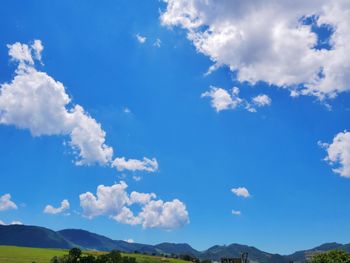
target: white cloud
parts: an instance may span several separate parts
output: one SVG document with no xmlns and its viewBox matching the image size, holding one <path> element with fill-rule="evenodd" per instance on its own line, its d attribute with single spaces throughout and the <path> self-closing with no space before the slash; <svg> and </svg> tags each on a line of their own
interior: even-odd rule
<svg viewBox="0 0 350 263">
<path fill-rule="evenodd" d="M 132 238 L 128 238 L 130 239 L 123 240 L 129 243 L 134 243 L 135 242 Z"/>
<path fill-rule="evenodd" d="M 154 41 L 153 46 L 157 47 L 157 48 L 161 47 L 162 42 L 158 37 L 155 42 Z"/>
<path fill-rule="evenodd" d="M 41 62 L 42 57 L 41 54 L 44 48 L 41 41 L 39 40 L 34 40 L 34 42 L 31 46 L 34 52 L 35 59 L 36 59 Z"/>
<path fill-rule="evenodd" d="M 36 40 L 31 48 L 25 44 L 16 43 L 12 45 L 8 45 L 9 49 L 9 53 L 13 60 L 19 61 L 19 65 L 15 73 L 14 79 L 9 83 L 0 84 L 0 124 L 13 125 L 21 129 L 28 129 L 33 136 L 52 135 L 70 135 L 70 140 L 69 145 L 73 148 L 77 155 L 76 165 L 89 165 L 95 163 L 99 163 L 105 165 L 111 161 L 113 153 L 113 149 L 105 144 L 105 133 L 102 129 L 100 124 L 94 119 L 88 115 L 80 105 L 71 106 L 71 99 L 66 92 L 63 84 L 55 80 L 46 73 L 37 71 L 34 66 L 34 61 L 31 54 L 34 53 L 36 59 L 41 58 L 41 52 L 43 49 L 41 42 Z"/>
<path fill-rule="evenodd" d="M 80 105 L 76 105 L 72 112 L 72 116 L 73 126 L 70 133 L 71 139 L 70 143 L 73 148 L 78 150 L 80 159 L 76 161 L 76 165 L 88 165 L 97 162 L 101 164 L 109 164 L 112 158 L 113 154 L 113 149 L 105 144 L 105 138 L 106 134 L 104 130 L 102 130 L 101 125 L 88 115 Z"/>
<path fill-rule="evenodd" d="M 233 1 L 225 0 L 165 0 L 167 7 L 161 15 L 162 24 L 168 26 L 179 26 L 187 30 L 189 40 L 193 43 L 197 50 L 210 58 L 215 64 L 228 66 L 231 71 L 237 72 L 237 79 L 242 82 L 246 81 L 254 84 L 259 81 L 290 89 L 294 95 L 314 95 L 321 99 L 334 97 L 339 93 L 350 90 L 350 57 L 346 55 L 350 53 L 350 15 L 350 2 L 342 0 L 298 1 L 291 2 L 267 0 L 248 1 L 238 0 Z M 305 23 L 305 18 L 314 16 L 314 26 L 327 26 L 332 28 L 333 32 L 329 41 L 330 49 L 315 48 L 318 42 L 318 35 L 312 31 L 312 25 Z"/>
<path fill-rule="evenodd" d="M 209 91 L 207 91 L 201 94 L 201 97 L 211 97 L 211 106 L 218 112 L 223 111 L 221 110 L 235 109 L 239 107 L 245 108 L 247 110 L 251 112 L 257 112 L 254 106 L 258 107 L 267 106 L 271 104 L 271 99 L 267 95 L 263 94 L 257 96 L 252 98 L 252 103 L 248 103 L 248 101 L 238 96 L 240 91 L 238 87 L 233 87 L 230 92 L 222 88 L 211 86 Z"/>
<path fill-rule="evenodd" d="M 24 224 L 20 221 L 13 221 L 9 224 L 6 224 L 4 221 L 0 220 L 0 225 L 6 226 L 7 225 L 22 225 Z"/>
<path fill-rule="evenodd" d="M 252 98 L 252 101 L 256 106 L 260 107 L 264 106 L 268 106 L 271 105 L 271 98 L 268 96 L 264 94 L 262 94 Z"/>
<path fill-rule="evenodd" d="M 173 199 L 175 200 L 168 202 L 164 202 L 161 200 L 153 200 L 146 204 L 143 208 L 138 217 L 141 218 L 143 228 L 159 228 L 168 229 L 179 228 L 190 222 L 189 221 L 188 214 L 185 204 L 177 199 Z"/>
<path fill-rule="evenodd" d="M 128 107 L 124 107 L 123 112 L 126 113 L 131 113 L 131 111 Z"/>
<path fill-rule="evenodd" d="M 119 184 L 115 184 L 110 186 L 99 185 L 97 189 L 97 193 L 95 197 L 91 192 L 88 192 L 80 195 L 80 204 L 83 209 L 83 212 L 86 217 L 91 218 L 101 215 L 105 214 L 112 215 L 116 215 L 121 213 L 123 207 L 129 203 L 129 197 L 126 191 L 125 191 L 128 186 L 125 182 L 121 181 Z"/>
<path fill-rule="evenodd" d="M 17 205 L 12 201 L 11 200 L 11 195 L 9 194 L 5 194 L 0 197 L 0 211 L 3 211 L 13 209 L 17 209 Z"/>
<path fill-rule="evenodd" d="M 139 34 L 136 34 L 136 37 L 139 43 L 144 44 L 145 43 L 147 38 L 146 37 Z"/>
<path fill-rule="evenodd" d="M 214 109 L 218 112 L 229 109 L 234 109 L 243 103 L 243 100 L 238 96 L 239 94 L 239 89 L 236 87 L 232 88 L 231 93 L 231 94 L 226 90 L 221 88 L 215 87 L 212 86 L 209 91 L 202 93 L 201 97 L 210 97 L 211 99 L 211 104 Z"/>
<path fill-rule="evenodd" d="M 331 165 L 335 165 L 338 167 L 331 170 L 336 173 L 344 177 L 350 178 L 350 132 L 345 131 L 339 133 L 333 138 L 333 142 L 331 144 L 323 143 L 319 143 L 322 147 L 326 149 L 327 153 L 325 160 L 329 162 Z"/>
<path fill-rule="evenodd" d="M 7 45 L 7 46 L 9 49 L 9 54 L 12 60 L 19 62 L 20 64 L 27 63 L 31 64 L 32 66 L 34 63 L 34 61 L 32 57 L 32 51 L 33 51 L 28 45 L 19 43 L 20 42 L 17 42 L 11 45 Z"/>
<path fill-rule="evenodd" d="M 133 225 L 137 225 L 141 223 L 141 221 L 139 217 L 133 215 L 135 214 L 127 207 L 123 207 L 120 212 L 116 215 L 115 216 L 111 216 L 111 218 L 120 223 L 124 224 Z"/>
<path fill-rule="evenodd" d="M 236 210 L 232 210 L 231 214 L 232 212 L 232 215 L 239 216 L 241 215 L 241 211 Z"/>
<path fill-rule="evenodd" d="M 24 224 L 20 221 L 13 221 L 9 224 L 14 225 L 22 225 Z"/>
<path fill-rule="evenodd" d="M 80 195 L 80 204 L 83 210 L 83 215 L 91 219 L 92 218 L 103 215 L 107 216 L 120 223 L 132 225 L 142 225 L 143 228 L 155 228 L 172 229 L 181 227 L 189 222 L 188 213 L 184 204 L 176 198 L 172 201 L 165 202 L 159 199 L 155 200 L 157 194 L 151 193 L 141 193 L 133 191 L 130 195 L 126 190 L 128 186 L 125 182 L 121 181 L 120 183 L 110 186 L 98 185 L 96 196 L 90 192 L 84 193 Z M 139 206 L 140 211 L 137 215 L 130 209 L 136 205 Z"/>
<path fill-rule="evenodd" d="M 143 204 L 149 203 L 151 199 L 152 199 L 156 198 L 156 194 L 152 193 L 141 193 L 133 191 L 130 195 L 130 202 L 134 204 L 134 203 Z"/>
<path fill-rule="evenodd" d="M 250 194 L 247 188 L 243 187 L 240 187 L 236 188 L 232 188 L 231 190 L 236 196 L 241 197 L 247 198 L 250 197 Z"/>
<path fill-rule="evenodd" d="M 112 167 L 116 167 L 118 171 L 128 170 L 133 171 L 139 171 L 154 172 L 158 170 L 158 163 L 156 159 L 155 158 L 151 159 L 144 157 L 143 160 L 132 159 L 126 160 L 125 157 L 120 157 L 122 158 L 117 158 L 113 161 L 112 166 Z"/>
<path fill-rule="evenodd" d="M 56 208 L 51 205 L 47 205 L 44 209 L 44 213 L 51 214 L 58 214 L 63 212 L 67 210 L 68 208 L 69 210 L 70 205 L 68 200 L 66 199 L 64 199 L 61 203 L 60 207 L 58 207 Z"/>
<path fill-rule="evenodd" d="M 106 134 L 99 123 L 86 112 L 82 106 L 73 104 L 62 83 L 54 79 L 46 73 L 38 71 L 35 67 L 35 61 L 41 61 L 41 54 L 44 48 L 40 40 L 35 40 L 31 46 L 26 44 L 16 43 L 8 46 L 11 59 L 18 63 L 14 78 L 11 82 L 0 84 L 0 124 L 7 125 L 13 125 L 20 129 L 28 129 L 33 136 L 56 135 L 70 136 L 68 144 L 71 148 L 76 158 L 75 165 L 88 165 L 97 164 L 112 166 L 113 148 L 105 144 L 106 138 Z M 126 170 L 130 169 L 134 171 L 138 170 L 152 172 L 158 169 L 158 164 L 156 159 L 151 159 L 145 158 L 142 160 L 131 159 L 127 161 L 123 158 L 117 158 L 114 163 L 118 170 Z M 125 107 L 124 112 L 130 113 L 129 109 Z"/>
</svg>

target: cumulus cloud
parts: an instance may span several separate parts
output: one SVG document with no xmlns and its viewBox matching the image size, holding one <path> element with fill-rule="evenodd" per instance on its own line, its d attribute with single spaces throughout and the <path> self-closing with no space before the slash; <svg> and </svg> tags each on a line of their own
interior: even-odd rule
<svg viewBox="0 0 350 263">
<path fill-rule="evenodd" d="M 153 200 L 146 204 L 138 216 L 141 220 L 143 228 L 162 228 L 167 229 L 180 228 L 185 224 L 189 223 L 188 213 L 185 206 L 182 202 L 177 199 L 173 199 L 175 200 L 169 202 L 165 202 L 161 200 Z"/>
<path fill-rule="evenodd" d="M 232 215 L 239 216 L 241 215 L 241 211 L 237 210 L 233 210 L 231 211 Z"/>
<path fill-rule="evenodd" d="M 130 195 L 130 199 L 131 203 L 133 203 L 146 204 L 150 202 L 150 200 L 156 198 L 156 194 L 152 193 L 141 193 L 133 191 Z"/>
<path fill-rule="evenodd" d="M 128 186 L 125 182 L 121 181 L 120 183 L 110 186 L 98 185 L 96 196 L 90 192 L 85 193 L 80 195 L 80 204 L 86 217 L 91 218 L 104 214 L 112 215 L 115 214 L 119 214 L 122 210 L 123 207 L 129 203 L 129 197 L 126 191 L 125 191 Z"/>
<path fill-rule="evenodd" d="M 242 82 L 246 81 L 252 84 L 261 81 L 291 90 L 293 95 L 314 95 L 320 99 L 333 98 L 339 93 L 350 90 L 350 57 L 345 54 L 350 54 L 350 15 L 350 2 L 341 0 L 328 1 L 324 0 L 316 1 L 295 1 L 291 2 L 267 0 L 250 1 L 236 0 L 165 0 L 166 8 L 161 15 L 162 24 L 168 26 L 179 26 L 187 30 L 189 40 L 193 43 L 197 50 L 210 58 L 216 66 L 211 71 L 221 65 L 225 65 L 232 71 L 237 73 L 237 79 Z M 322 39 L 313 31 L 313 27 L 327 27 L 331 31 L 329 39 Z M 321 40 L 329 42 L 330 49 L 317 46 Z"/>
<path fill-rule="evenodd" d="M 237 188 L 232 188 L 231 190 L 236 196 L 246 198 L 250 197 L 250 194 L 247 188 L 243 187 L 239 187 Z"/>
<path fill-rule="evenodd" d="M 172 229 L 181 227 L 188 223 L 189 219 L 185 204 L 177 199 L 166 202 L 160 199 L 156 200 L 156 194 L 152 193 L 141 193 L 133 191 L 130 195 L 126 190 L 128 186 L 125 182 L 122 181 L 111 186 L 106 186 L 102 185 L 98 186 L 96 196 L 90 192 L 87 192 L 80 195 L 80 204 L 83 210 L 83 215 L 88 218 L 92 218 L 103 215 L 107 216 L 120 223 L 132 225 L 142 225 L 143 228 L 155 228 Z M 136 214 L 131 210 L 134 205 L 139 205 L 140 212 Z"/>
<path fill-rule="evenodd" d="M 136 39 L 137 39 L 139 43 L 144 44 L 145 43 L 147 38 L 146 37 L 139 34 L 136 34 Z"/>
<path fill-rule="evenodd" d="M 238 87 L 234 87 L 229 91 L 222 88 L 218 87 L 211 86 L 209 91 L 202 93 L 201 97 L 209 97 L 211 100 L 211 106 L 218 112 L 225 110 L 231 109 L 235 109 L 241 107 L 251 112 L 256 112 L 255 106 L 258 107 L 269 106 L 271 103 L 271 99 L 267 95 L 263 94 L 257 96 L 253 98 L 251 103 L 244 99 L 239 96 L 240 91 Z"/>
<path fill-rule="evenodd" d="M 9 49 L 9 55 L 11 58 L 11 60 L 16 61 L 22 64 L 27 63 L 33 65 L 34 63 L 34 61 L 32 57 L 32 48 L 25 44 L 22 44 L 18 42 L 15 43 L 11 45 L 7 45 L 7 46 Z"/>
<path fill-rule="evenodd" d="M 47 205 L 44 209 L 44 213 L 51 214 L 58 214 L 63 212 L 67 210 L 68 208 L 69 210 L 70 205 L 68 200 L 66 199 L 64 199 L 61 203 L 60 207 L 58 207 L 56 208 L 51 205 Z"/>
<path fill-rule="evenodd" d="M 135 242 L 132 238 L 128 238 L 130 239 L 123 240 L 129 243 L 134 243 Z"/>
<path fill-rule="evenodd" d="M 339 133 L 333 138 L 333 142 L 329 144 L 327 143 L 323 143 L 319 142 L 320 145 L 327 151 L 327 155 L 325 159 L 331 165 L 337 167 L 332 169 L 334 173 L 340 174 L 340 176 L 350 178 L 350 132 L 345 131 Z"/>
<path fill-rule="evenodd" d="M 239 94 L 239 89 L 236 87 L 233 88 L 230 93 L 226 90 L 221 88 L 215 87 L 212 86 L 209 91 L 204 92 L 201 96 L 204 97 L 210 97 L 211 99 L 211 104 L 214 109 L 218 112 L 223 111 L 221 110 L 233 109 L 239 106 L 244 101 L 238 96 Z"/>
<path fill-rule="evenodd" d="M 77 154 L 76 165 L 86 165 L 97 163 L 104 165 L 111 161 L 113 153 L 113 149 L 105 144 L 105 133 L 98 122 L 85 112 L 82 106 L 78 105 L 71 105 L 71 99 L 66 92 L 63 84 L 55 80 L 45 72 L 41 72 L 36 69 L 34 63 L 34 59 L 41 59 L 41 53 L 43 46 L 39 40 L 35 40 L 33 45 L 29 46 L 18 42 L 12 45 L 8 45 L 9 49 L 9 54 L 13 60 L 18 62 L 18 66 L 13 79 L 10 83 L 1 84 L 0 89 L 0 124 L 9 125 L 13 125 L 21 129 L 28 129 L 33 136 L 52 135 L 66 135 L 70 136 L 69 144 Z"/>
<path fill-rule="evenodd" d="M 106 134 L 99 123 L 85 111 L 81 105 L 73 104 L 70 97 L 67 93 L 63 84 L 44 72 L 38 71 L 35 67 L 35 61 L 41 61 L 41 54 L 44 48 L 40 40 L 35 40 L 32 45 L 23 44 L 18 42 L 8 46 L 11 59 L 18 64 L 13 80 L 8 83 L 4 83 L 0 85 L 0 124 L 7 125 L 13 125 L 20 129 L 28 129 L 33 136 L 41 136 L 58 135 L 69 136 L 68 144 L 71 148 L 76 158 L 75 165 L 91 165 L 97 163 L 101 165 L 111 165 L 113 157 L 113 148 L 105 144 Z M 157 169 L 158 165 L 157 160 L 144 158 L 142 161 L 132 159 L 127 161 L 117 158 L 116 163 L 117 167 L 122 170 L 127 169 L 143 170 L 151 172 Z"/>
<path fill-rule="evenodd" d="M 266 106 L 267 106 L 271 105 L 271 98 L 265 94 L 262 94 L 252 98 L 252 100 L 253 104 L 254 104 L 259 107 Z"/>
<path fill-rule="evenodd" d="M 158 163 L 156 159 L 155 158 L 151 159 L 144 157 L 143 160 L 132 159 L 126 160 L 125 157 L 120 157 L 122 158 L 117 158 L 113 161 L 112 166 L 112 167 L 116 167 L 118 171 L 128 170 L 133 171 L 139 171 L 154 172 L 158 170 Z"/>
<path fill-rule="evenodd" d="M 127 207 L 123 207 L 120 212 L 120 213 L 114 216 L 111 216 L 111 218 L 120 223 L 124 224 L 133 225 L 137 225 L 141 223 L 141 219 L 139 217 L 135 216 L 131 209 Z"/>
<path fill-rule="evenodd" d="M 39 40 L 34 40 L 33 44 L 31 46 L 34 52 L 35 59 L 36 59 L 41 62 L 41 54 L 44 48 L 41 41 Z"/>
<path fill-rule="evenodd" d="M 13 209 L 17 209 L 17 205 L 11 200 L 11 195 L 9 194 L 5 194 L 0 197 L 0 211 L 3 211 Z"/>
</svg>

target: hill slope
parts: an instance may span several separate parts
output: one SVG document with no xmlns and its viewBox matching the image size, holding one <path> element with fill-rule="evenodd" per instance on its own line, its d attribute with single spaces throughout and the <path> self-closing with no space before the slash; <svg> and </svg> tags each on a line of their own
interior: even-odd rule
<svg viewBox="0 0 350 263">
<path fill-rule="evenodd" d="M 68 241 L 72 243 L 76 246 L 80 247 L 84 249 L 98 250 L 103 251 L 107 251 L 115 249 L 119 249 L 116 244 L 113 240 L 104 236 L 89 232 L 84 230 L 76 229 L 67 229 L 56 232 L 58 233 Z"/>
<path fill-rule="evenodd" d="M 72 244 L 65 239 L 58 233 L 49 229 L 41 227 L 34 226 L 16 225 L 10 225 L 6 226 L 0 225 L 0 245 L 9 245 L 22 246 L 42 248 L 71 248 Z"/>
<path fill-rule="evenodd" d="M 326 243 L 314 248 L 306 250 L 298 251 L 292 254 L 287 256 L 288 259 L 295 262 L 305 262 L 307 257 L 312 254 L 317 253 L 324 252 L 332 250 L 343 250 L 347 252 L 350 252 L 350 244 L 343 244 L 332 242 L 334 243 Z"/>
<path fill-rule="evenodd" d="M 114 249 L 120 251 L 132 253 L 136 251 L 143 253 L 154 254 L 152 253 L 159 254 L 154 246 L 136 243 L 130 243 L 125 241 L 119 240 L 113 240 L 107 237 L 90 232 L 85 230 L 77 229 L 66 229 L 57 232 L 62 236 L 68 241 L 72 243 L 76 246 L 85 249 L 90 249 L 104 251 L 109 251 Z"/>
<path fill-rule="evenodd" d="M 226 246 L 214 246 L 203 252 L 200 257 L 203 258 L 213 260 L 220 260 L 220 258 L 233 258 L 231 257 L 239 258 L 242 252 L 248 252 L 249 258 L 251 260 L 258 262 L 281 263 L 288 262 L 288 259 L 286 257 L 276 254 L 272 254 L 265 252 L 261 251 L 254 247 L 238 244 L 233 244 Z"/>
<path fill-rule="evenodd" d="M 158 251 L 159 252 L 165 254 L 171 254 L 180 255 L 185 254 L 190 255 L 195 257 L 199 257 L 201 253 L 193 248 L 188 244 L 184 243 L 179 244 L 171 243 L 165 243 L 167 242 L 156 245 L 155 247 Z"/>
<path fill-rule="evenodd" d="M 189 255 L 202 259 L 219 260 L 224 257 L 240 257 L 241 252 L 248 252 L 249 258 L 252 262 L 277 263 L 285 263 L 290 261 L 299 262 L 305 262 L 308 255 L 319 252 L 323 252 L 335 249 L 339 249 L 350 252 L 350 244 L 328 243 L 322 245 L 308 250 L 298 251 L 290 255 L 283 256 L 278 254 L 273 254 L 262 251 L 254 247 L 239 244 L 235 244 L 220 246 L 214 246 L 204 251 L 198 251 L 187 244 L 163 243 L 156 245 L 150 245 L 135 243 L 129 243 L 124 241 L 111 239 L 107 237 L 79 229 L 67 229 L 56 232 L 46 228 L 34 226 L 18 225 L 12 225 L 4 226 L 0 225 L 0 245 L 6 245 L 45 248 L 58 248 L 67 249 L 76 246 L 86 250 L 91 250 L 108 251 L 115 249 L 129 253 L 137 252 L 158 255 L 164 254 Z"/>
</svg>

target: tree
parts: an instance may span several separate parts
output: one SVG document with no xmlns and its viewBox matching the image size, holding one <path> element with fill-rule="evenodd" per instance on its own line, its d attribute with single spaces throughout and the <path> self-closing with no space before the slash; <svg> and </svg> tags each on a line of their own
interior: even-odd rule
<svg viewBox="0 0 350 263">
<path fill-rule="evenodd" d="M 55 256 L 51 259 L 50 263 L 137 263 L 136 258 L 132 257 L 128 257 L 126 256 L 122 257 L 120 252 L 116 250 L 112 250 L 110 253 L 106 254 L 102 254 L 96 257 L 92 255 L 88 255 L 86 252 L 87 255 L 83 255 L 81 250 L 77 248 L 74 248 L 70 250 L 68 255 L 64 255 L 60 257 Z"/>
<path fill-rule="evenodd" d="M 105 254 L 101 255 L 100 255 L 96 258 L 95 262 L 98 263 L 112 263 L 111 259 L 110 259 L 109 255 Z"/>
<path fill-rule="evenodd" d="M 122 261 L 122 257 L 119 251 L 115 250 L 112 250 L 109 254 L 109 256 L 111 260 L 111 262 L 116 263 L 121 263 Z"/>
<path fill-rule="evenodd" d="M 82 253 L 82 251 L 78 248 L 72 248 L 69 252 L 69 256 L 73 258 L 74 259 L 79 259 Z"/>
<path fill-rule="evenodd" d="M 311 263 L 350 263 L 350 254 L 347 253 L 343 251 L 338 250 L 335 250 L 331 251 L 315 255 L 307 262 Z"/>
<path fill-rule="evenodd" d="M 89 256 L 84 256 L 80 258 L 80 263 L 95 263 L 95 257 L 91 255 L 87 255 Z"/>
</svg>

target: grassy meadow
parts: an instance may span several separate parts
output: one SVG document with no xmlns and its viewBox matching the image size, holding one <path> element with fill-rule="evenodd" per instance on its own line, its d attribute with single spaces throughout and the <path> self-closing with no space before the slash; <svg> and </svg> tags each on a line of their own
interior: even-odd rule
<svg viewBox="0 0 350 263">
<path fill-rule="evenodd" d="M 61 256 L 65 254 L 68 254 L 68 250 L 56 249 L 30 248 L 25 247 L 5 246 L 0 246 L 0 263 L 33 263 L 31 262 L 40 263 L 49 263 L 52 257 L 57 256 Z M 130 254 L 122 253 L 123 256 L 128 256 L 135 257 L 138 263 L 183 263 L 187 261 L 176 259 L 166 258 L 157 256 L 153 256 L 140 254 Z M 88 251 L 84 251 L 83 254 L 90 254 L 95 255 L 103 253 L 103 252 Z"/>
</svg>

